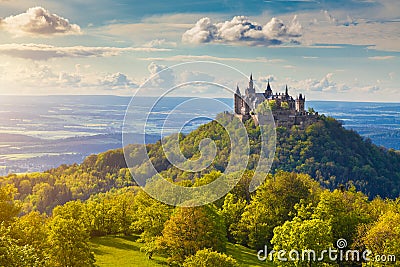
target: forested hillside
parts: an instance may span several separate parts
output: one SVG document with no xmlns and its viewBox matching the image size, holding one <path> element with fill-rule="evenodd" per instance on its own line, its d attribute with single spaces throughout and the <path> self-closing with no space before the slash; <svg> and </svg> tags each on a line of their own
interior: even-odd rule
<svg viewBox="0 0 400 267">
<path fill-rule="evenodd" d="M 377 196 L 395 198 L 400 194 L 400 153 L 395 151 L 376 146 L 353 131 L 346 130 L 335 119 L 322 116 L 318 122 L 302 130 L 295 126 L 290 129 L 277 127 L 277 140 L 275 158 L 270 172 L 275 173 L 279 170 L 308 174 L 324 187 L 332 190 L 337 188 L 353 186 L 371 198 Z M 126 165 L 122 148 L 87 157 L 82 164 L 66 165 L 41 173 L 37 173 L 18 175 L 12 174 L 5 177 L 0 177 L 0 185 L 13 184 L 18 190 L 17 199 L 24 203 L 23 212 L 36 210 L 50 214 L 54 207 L 76 199 L 84 200 L 97 193 L 106 192 L 113 188 L 121 188 L 136 185 Z M 198 178 L 212 171 L 219 171 L 223 172 L 230 158 L 230 141 L 227 133 L 219 123 L 213 121 L 200 127 L 186 136 L 180 135 L 180 147 L 185 157 L 192 159 L 199 158 L 199 143 L 205 138 L 213 139 L 217 148 L 217 154 L 211 165 L 200 173 L 183 172 L 170 164 L 163 152 L 161 142 L 147 145 L 148 155 L 156 169 L 166 177 L 176 181 Z M 260 131 L 251 120 L 246 122 L 250 146 L 250 158 L 247 169 L 252 170 L 257 162 L 260 149 Z M 148 162 L 144 162 L 133 169 L 136 176 L 142 178 L 147 178 Z M 234 128 L 235 120 L 232 116 L 220 114 L 219 120 L 230 121 Z M 127 148 L 131 157 L 135 157 L 139 145 L 132 145 Z"/>
<path fill-rule="evenodd" d="M 239 266 L 240 256 L 227 253 L 227 244 L 238 244 L 254 250 L 253 260 L 257 261 L 256 251 L 266 245 L 277 250 L 285 250 L 309 248 L 319 252 L 335 245 L 339 238 L 346 239 L 350 248 L 362 251 L 366 249 L 373 251 L 373 255 L 393 255 L 400 259 L 400 207 L 399 203 L 400 179 L 400 156 L 398 152 L 377 147 L 354 132 L 346 130 L 334 119 L 322 116 L 318 122 L 304 129 L 297 128 L 277 128 L 277 147 L 271 174 L 266 175 L 266 181 L 252 194 L 248 189 L 260 149 L 260 129 L 250 121 L 246 122 L 250 145 L 250 158 L 247 171 L 240 177 L 239 182 L 232 191 L 214 203 L 199 207 L 177 208 L 169 206 L 151 198 L 135 184 L 125 162 L 122 148 L 87 157 L 81 165 L 64 165 L 43 173 L 12 175 L 0 178 L 0 266 L 93 266 L 96 258 L 89 241 L 93 237 L 113 235 L 134 236 L 141 245 L 141 250 L 150 260 L 154 257 L 162 258 L 171 265 L 193 267 L 205 262 L 210 266 Z M 183 172 L 171 166 L 162 150 L 161 142 L 147 145 L 149 157 L 157 170 L 177 184 L 190 187 L 197 187 L 211 182 L 220 177 L 231 157 L 228 135 L 216 121 L 204 125 L 186 136 L 179 135 L 181 149 L 187 158 L 194 159 L 199 157 L 199 143 L 205 138 L 212 138 L 216 144 L 217 154 L 211 165 L 199 173 Z M 142 178 L 152 178 L 146 176 L 149 162 L 138 162 L 133 169 L 134 174 Z M 338 266 L 337 262 L 297 262 L 297 266 Z M 233 117 L 226 113 L 218 118 L 234 129 L 237 122 Z M 132 145 L 127 148 L 131 160 L 137 156 L 139 145 Z M 271 261 L 278 266 L 293 266 L 277 259 L 272 256 Z M 347 267 L 358 264 L 353 261 L 345 263 Z M 387 263 L 374 262 L 374 266 L 383 266 Z M 378 195 L 393 199 L 381 199 Z"/>
</svg>

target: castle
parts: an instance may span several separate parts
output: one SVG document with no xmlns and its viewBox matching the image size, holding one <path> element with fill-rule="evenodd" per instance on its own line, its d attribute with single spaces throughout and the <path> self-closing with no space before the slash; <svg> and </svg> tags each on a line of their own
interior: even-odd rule
<svg viewBox="0 0 400 267">
<path fill-rule="evenodd" d="M 303 127 L 311 124 L 318 119 L 318 113 L 310 112 L 305 111 L 305 97 L 300 93 L 296 99 L 289 95 L 287 85 L 286 88 L 285 93 L 273 93 L 268 79 L 267 87 L 264 93 L 257 93 L 255 90 L 252 74 L 249 80 L 249 84 L 245 91 L 245 95 L 242 95 L 238 85 L 234 97 L 234 108 L 235 116 L 239 117 L 243 121 L 245 121 L 252 118 L 258 125 L 258 118 L 255 113 L 256 107 L 265 101 L 268 101 L 268 103 L 271 108 L 275 123 L 276 126 L 290 127 L 294 125 L 302 126 Z"/>
</svg>

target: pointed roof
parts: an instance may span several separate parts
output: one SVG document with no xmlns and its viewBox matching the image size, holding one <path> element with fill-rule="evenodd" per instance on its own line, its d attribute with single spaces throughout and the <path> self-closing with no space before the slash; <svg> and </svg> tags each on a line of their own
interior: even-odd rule
<svg viewBox="0 0 400 267">
<path fill-rule="evenodd" d="M 250 81 L 252 81 L 253 80 L 252 73 L 251 73 L 250 77 Z"/>
<path fill-rule="evenodd" d="M 289 96 L 288 92 L 288 88 L 286 84 L 285 95 L 288 96 Z"/>
<path fill-rule="evenodd" d="M 269 79 L 268 79 L 266 91 L 268 91 L 272 92 L 271 85 L 270 87 Z"/>
<path fill-rule="evenodd" d="M 241 94 L 238 84 L 237 85 L 236 94 L 240 96 Z"/>
</svg>

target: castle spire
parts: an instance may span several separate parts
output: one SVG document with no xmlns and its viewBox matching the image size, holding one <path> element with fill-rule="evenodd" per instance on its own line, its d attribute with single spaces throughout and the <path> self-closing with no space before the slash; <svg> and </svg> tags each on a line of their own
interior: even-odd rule
<svg viewBox="0 0 400 267">
<path fill-rule="evenodd" d="M 238 84 L 237 83 L 236 94 L 240 96 L 241 94 Z"/>
<path fill-rule="evenodd" d="M 269 81 L 269 80 L 268 78 L 267 87 L 265 91 L 266 96 L 267 98 L 273 94 Z"/>
<path fill-rule="evenodd" d="M 288 92 L 288 88 L 286 84 L 285 95 L 288 96 L 289 96 Z"/>
<path fill-rule="evenodd" d="M 246 89 L 246 96 L 249 92 L 251 94 L 255 94 L 255 90 L 254 86 L 252 73 L 251 73 L 249 82 L 248 89 Z"/>
</svg>

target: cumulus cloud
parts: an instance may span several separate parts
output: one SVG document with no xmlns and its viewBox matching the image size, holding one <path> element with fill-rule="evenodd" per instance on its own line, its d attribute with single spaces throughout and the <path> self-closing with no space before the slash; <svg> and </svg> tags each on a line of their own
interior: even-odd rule
<svg viewBox="0 0 400 267">
<path fill-rule="evenodd" d="M 90 47 L 82 46 L 62 47 L 58 47 L 49 45 L 39 44 L 4 44 L 0 46 L 0 54 L 8 55 L 9 56 L 27 59 L 38 60 L 47 60 L 51 58 L 76 57 L 103 57 L 116 56 L 124 52 L 137 51 L 147 52 L 160 51 L 169 51 L 169 49 L 154 48 L 146 47 L 127 47 L 123 48 L 115 47 Z"/>
<path fill-rule="evenodd" d="M 133 90 L 140 86 L 134 80 L 127 75 L 119 72 L 114 73 L 94 72 L 82 67 L 82 69 L 77 65 L 75 69 L 71 71 L 61 70 L 53 66 L 46 64 L 42 64 L 38 62 L 28 62 L 24 65 L 19 65 L 12 68 L 8 65 L 2 69 L 0 68 L 0 86 L 3 92 L 11 93 L 15 94 L 24 93 L 30 94 L 34 93 L 42 94 L 63 94 L 67 91 L 68 94 L 78 94 L 82 93 L 95 94 L 109 93 L 110 89 L 113 93 L 124 94 L 131 94 Z"/>
<path fill-rule="evenodd" d="M 58 84 L 65 85 L 78 85 L 82 80 L 82 76 L 76 73 L 61 72 L 59 73 Z"/>
<path fill-rule="evenodd" d="M 308 79 L 298 81 L 294 80 L 288 80 L 288 83 L 295 88 L 298 88 L 302 90 L 314 92 L 343 92 L 347 91 L 351 88 L 350 87 L 343 83 L 338 83 L 333 80 L 333 73 L 327 73 L 323 78 L 319 79 L 310 78 Z"/>
<path fill-rule="evenodd" d="M 215 42 L 218 43 L 235 43 L 244 42 L 248 44 L 259 45 L 274 45 L 288 42 L 293 43 L 298 43 L 296 39 L 302 35 L 302 28 L 295 15 L 293 19 L 288 25 L 285 25 L 283 21 L 277 18 L 273 18 L 267 23 L 263 25 L 253 22 L 244 16 L 235 16 L 232 20 L 218 23 L 213 23 L 210 18 L 205 17 L 197 21 L 195 25 L 184 33 L 181 40 L 186 43 L 190 43 L 194 44 Z"/>
<path fill-rule="evenodd" d="M 177 43 L 175 42 L 168 41 L 165 39 L 156 39 L 152 40 L 143 45 L 145 47 L 153 48 L 168 47 L 176 47 L 177 45 Z"/>
<path fill-rule="evenodd" d="M 332 24 L 338 24 L 339 21 L 338 18 L 337 18 L 331 14 L 328 10 L 324 10 L 323 13 L 327 21 Z"/>
<path fill-rule="evenodd" d="M 197 71 L 183 71 L 180 75 L 180 77 L 179 77 L 182 83 L 189 82 L 199 81 L 206 82 L 213 82 L 215 79 L 216 78 L 206 73 Z"/>
<path fill-rule="evenodd" d="M 171 88 L 176 85 L 175 82 L 175 75 L 172 69 L 171 69 L 166 66 L 157 64 L 153 62 L 151 63 L 150 63 L 148 67 L 148 71 L 150 72 L 150 78 L 145 82 L 144 87 L 157 88 Z"/>
<path fill-rule="evenodd" d="M 128 88 L 129 87 L 137 88 L 139 86 L 136 84 L 128 78 L 125 74 L 118 72 L 119 73 L 108 74 L 99 81 L 99 84 L 108 87 L 106 88 L 124 87 Z"/>
<path fill-rule="evenodd" d="M 272 82 L 277 81 L 277 78 L 273 75 L 268 75 L 266 76 L 260 77 L 259 76 L 258 81 L 263 84 L 269 82 L 267 81 Z"/>
<path fill-rule="evenodd" d="M 65 35 L 77 34 L 81 34 L 81 30 L 78 24 L 71 24 L 68 19 L 66 19 L 55 14 L 52 14 L 47 10 L 41 7 L 31 7 L 26 12 L 14 16 L 10 16 L 5 18 L 1 20 L 1 28 L 17 36 L 22 36 L 26 35 L 37 36 Z"/>
</svg>

